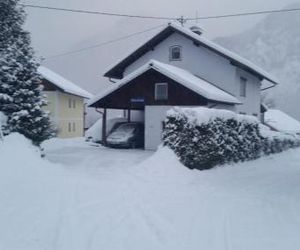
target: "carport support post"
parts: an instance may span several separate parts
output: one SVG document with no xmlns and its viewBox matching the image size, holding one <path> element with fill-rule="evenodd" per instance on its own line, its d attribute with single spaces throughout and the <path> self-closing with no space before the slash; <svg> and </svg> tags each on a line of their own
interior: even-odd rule
<svg viewBox="0 0 300 250">
<path fill-rule="evenodd" d="M 127 119 L 128 117 L 128 122 L 132 121 L 131 120 L 131 111 L 129 107 L 128 112 L 128 114 Z"/>
<path fill-rule="evenodd" d="M 104 108 L 102 119 L 102 143 L 105 147 L 106 145 L 106 132 L 107 128 L 106 130 L 107 122 L 107 110 L 108 109 Z"/>
</svg>

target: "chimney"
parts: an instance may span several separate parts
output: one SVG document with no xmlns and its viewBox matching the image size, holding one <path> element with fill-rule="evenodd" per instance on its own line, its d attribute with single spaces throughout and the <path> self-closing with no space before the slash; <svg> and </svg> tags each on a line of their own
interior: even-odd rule
<svg viewBox="0 0 300 250">
<path fill-rule="evenodd" d="M 190 30 L 195 33 L 199 35 L 200 35 L 204 32 L 203 31 L 200 27 L 196 26 L 192 26 L 191 28 L 190 26 Z"/>
</svg>

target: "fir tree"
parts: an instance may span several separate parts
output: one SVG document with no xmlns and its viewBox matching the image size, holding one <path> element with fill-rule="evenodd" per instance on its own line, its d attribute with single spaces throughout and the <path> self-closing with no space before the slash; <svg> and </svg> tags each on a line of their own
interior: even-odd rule
<svg viewBox="0 0 300 250">
<path fill-rule="evenodd" d="M 34 52 L 30 45 L 31 42 L 29 33 L 23 30 L 22 26 L 25 20 L 25 14 L 23 9 L 18 4 L 19 0 L 1 0 L 0 3 L 0 90 L 0 111 L 4 112 L 8 118 L 6 130 L 6 133 L 14 132 L 18 132 L 24 135 L 35 143 L 38 144 L 44 140 L 50 138 L 53 134 L 53 130 L 48 116 L 42 108 L 45 104 L 45 100 L 42 93 L 41 81 L 37 72 L 38 64 L 34 56 Z"/>
</svg>

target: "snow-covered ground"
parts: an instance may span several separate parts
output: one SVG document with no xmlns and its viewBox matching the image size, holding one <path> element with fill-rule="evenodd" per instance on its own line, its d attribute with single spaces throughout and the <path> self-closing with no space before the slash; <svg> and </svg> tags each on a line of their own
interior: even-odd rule
<svg viewBox="0 0 300 250">
<path fill-rule="evenodd" d="M 45 160 L 39 158 L 39 153 L 23 138 L 15 134 L 5 138 L 5 143 L 0 143 L 0 249 L 25 250 L 71 249 L 140 250 L 191 250 L 195 249 L 216 250 L 242 250 L 246 249 L 265 250 L 300 249 L 300 184 L 300 148 L 254 161 L 205 171 L 189 170 L 182 166 L 170 150 L 162 148 L 155 154 L 138 150 L 118 150 L 91 146 L 81 139 L 65 140 L 52 140 L 44 144 L 47 156 Z"/>
</svg>

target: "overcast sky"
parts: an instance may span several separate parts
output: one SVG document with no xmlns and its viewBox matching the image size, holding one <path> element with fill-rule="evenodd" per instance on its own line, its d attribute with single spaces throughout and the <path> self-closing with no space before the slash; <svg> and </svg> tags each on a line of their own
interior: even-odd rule
<svg viewBox="0 0 300 250">
<path fill-rule="evenodd" d="M 166 21 L 132 19 L 115 17 L 107 17 L 95 15 L 79 14 L 26 8 L 27 16 L 26 29 L 31 32 L 33 45 L 39 56 L 47 57 L 66 52 L 70 50 L 82 48 L 100 43 L 165 23 Z M 141 0 L 23 0 L 22 3 L 44 5 L 58 7 L 132 14 L 145 15 L 178 17 L 182 15 L 191 17 L 195 17 L 197 12 L 198 16 L 217 15 L 274 9 L 280 9 L 290 4 L 297 2 L 297 0 L 194 0 L 153 0 L 149 1 Z M 108 85 L 101 76 L 106 69 L 127 54 L 152 35 L 153 31 L 130 39 L 81 53 L 45 61 L 44 64 L 95 94 Z M 207 37 L 214 38 L 220 36 L 229 36 L 246 30 L 252 27 L 265 16 L 252 16 L 202 21 L 197 24 L 203 28 Z"/>
</svg>

